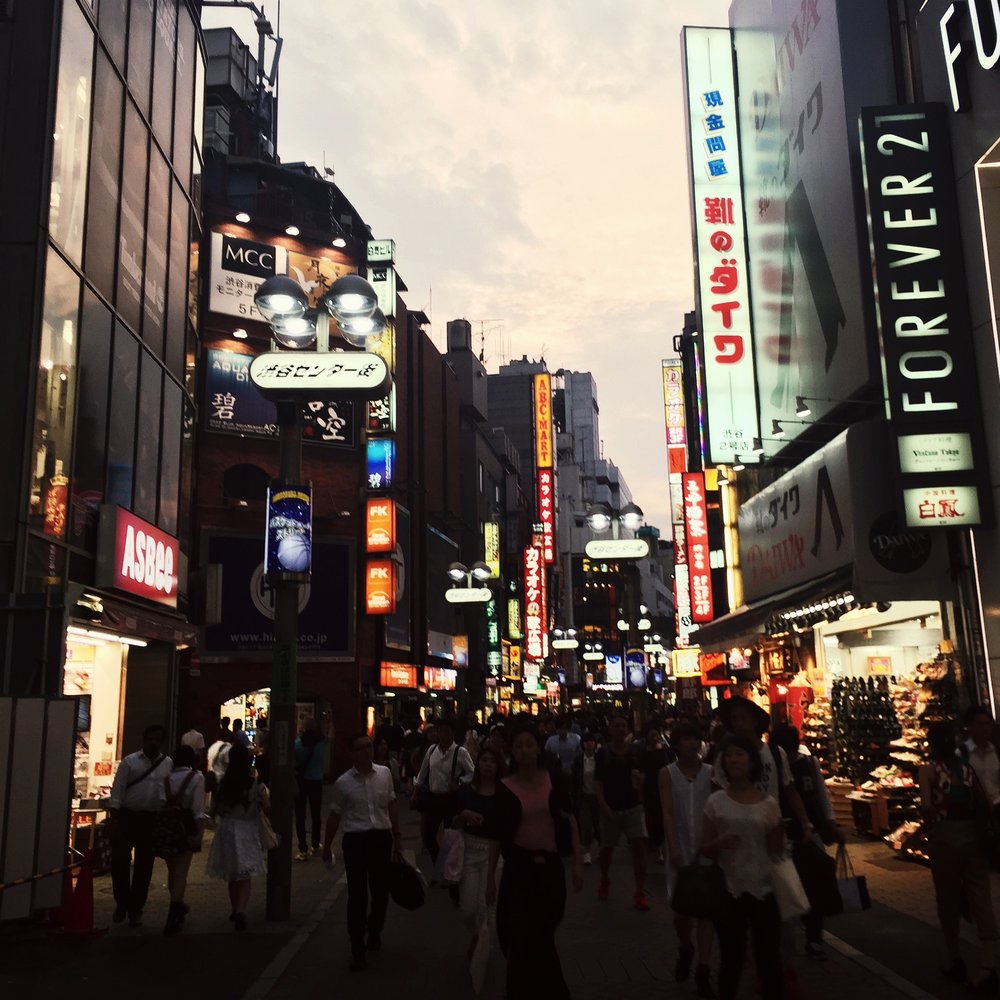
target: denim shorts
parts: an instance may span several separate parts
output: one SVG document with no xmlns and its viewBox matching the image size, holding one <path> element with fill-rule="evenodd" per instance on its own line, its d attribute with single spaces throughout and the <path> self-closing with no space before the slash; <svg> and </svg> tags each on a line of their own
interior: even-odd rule
<svg viewBox="0 0 1000 1000">
<path fill-rule="evenodd" d="M 613 811 L 610 817 L 602 812 L 600 822 L 600 840 L 602 849 L 612 849 L 616 847 L 622 835 L 629 841 L 648 837 L 643 806 L 639 804 L 629 809 Z"/>
</svg>

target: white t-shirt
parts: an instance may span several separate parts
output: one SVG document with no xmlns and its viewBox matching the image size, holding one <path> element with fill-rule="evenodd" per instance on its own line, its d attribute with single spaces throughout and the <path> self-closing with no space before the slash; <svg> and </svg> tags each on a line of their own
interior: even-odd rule
<svg viewBox="0 0 1000 1000">
<path fill-rule="evenodd" d="M 720 851 L 718 863 L 725 876 L 728 892 L 736 898 L 747 893 L 761 900 L 772 891 L 772 863 L 767 847 L 767 833 L 781 822 L 780 808 L 775 798 L 766 795 L 760 802 L 748 805 L 734 801 L 726 791 L 717 791 L 709 797 L 704 810 L 705 820 L 711 824 L 716 838 L 732 832 L 739 837 L 738 846 Z"/>
<path fill-rule="evenodd" d="M 225 773 L 228 766 L 231 745 L 227 742 L 222 740 L 218 740 L 209 747 L 207 757 L 207 765 L 220 781 Z"/>
<path fill-rule="evenodd" d="M 396 799 L 390 769 L 382 765 L 373 764 L 371 772 L 363 773 L 353 767 L 338 778 L 332 789 L 331 807 L 340 817 L 340 827 L 343 833 L 351 833 L 391 829 L 389 805 Z"/>
</svg>

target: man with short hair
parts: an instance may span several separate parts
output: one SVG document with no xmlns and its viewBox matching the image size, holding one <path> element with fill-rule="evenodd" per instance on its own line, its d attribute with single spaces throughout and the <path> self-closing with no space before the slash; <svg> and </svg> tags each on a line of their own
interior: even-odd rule
<svg viewBox="0 0 1000 1000">
<path fill-rule="evenodd" d="M 153 724 L 144 729 L 142 749 L 125 757 L 118 766 L 111 789 L 108 828 L 112 851 L 111 871 L 115 904 L 113 921 L 120 924 L 128 916 L 130 927 L 141 927 L 143 909 L 147 898 L 154 862 L 154 817 L 165 805 L 164 779 L 172 773 L 172 759 L 161 752 L 166 733 L 163 725 Z"/>
<path fill-rule="evenodd" d="M 579 735 L 570 731 L 569 718 L 564 715 L 559 717 L 556 723 L 556 733 L 548 738 L 545 743 L 545 751 L 557 759 L 564 773 L 568 775 L 572 775 L 576 758 L 580 755 L 581 745 L 581 739 Z"/>
<path fill-rule="evenodd" d="M 232 723 L 232 738 L 233 742 L 239 744 L 248 749 L 250 748 L 251 742 L 249 737 L 244 730 L 244 724 L 242 719 L 236 718 Z"/>
<path fill-rule="evenodd" d="M 204 771 L 205 767 L 206 753 L 206 743 L 204 735 L 193 727 L 181 736 L 180 741 L 180 745 L 191 747 L 195 754 L 195 763 L 194 770 Z"/>
<path fill-rule="evenodd" d="M 332 807 L 326 823 L 323 857 L 328 866 L 333 865 L 332 844 L 339 827 L 343 829 L 342 848 L 347 880 L 348 902 L 348 930 L 352 951 L 351 971 L 362 971 L 366 966 L 366 953 L 379 951 L 388 903 L 389 870 L 393 852 L 401 847 L 398 808 L 391 773 L 388 767 L 373 763 L 374 750 L 371 738 L 363 732 L 352 737 L 349 744 L 353 765 L 333 784 Z M 369 889 L 372 908 L 368 911 Z"/>
<path fill-rule="evenodd" d="M 635 908 L 641 911 L 649 911 L 649 899 L 645 890 L 647 839 L 647 831 L 641 793 L 642 778 L 632 747 L 628 744 L 629 726 L 624 716 L 616 715 L 611 718 L 608 728 L 608 745 L 598 749 L 594 775 L 594 786 L 601 817 L 600 855 L 599 859 L 601 875 L 598 890 L 599 899 L 608 900 L 610 888 L 610 864 L 613 852 L 622 834 L 628 840 L 631 850 L 635 884 L 634 899 Z"/>
<path fill-rule="evenodd" d="M 468 751 L 455 743 L 453 725 L 450 719 L 444 718 L 437 722 L 437 743 L 429 748 L 424 757 L 414 784 L 413 806 L 422 803 L 423 818 L 422 829 L 424 846 L 431 855 L 432 860 L 436 860 L 439 848 L 437 840 L 440 826 L 449 824 L 454 816 L 457 804 L 457 794 L 459 787 L 472 781 L 475 768 Z M 421 802 L 420 789 L 425 787 L 428 793 Z"/>
<path fill-rule="evenodd" d="M 992 741 L 995 720 L 987 707 L 979 705 L 971 707 L 967 712 L 965 719 L 968 738 L 963 745 L 963 751 L 978 780 L 987 800 L 992 807 L 1000 806 L 1000 758 Z"/>
</svg>

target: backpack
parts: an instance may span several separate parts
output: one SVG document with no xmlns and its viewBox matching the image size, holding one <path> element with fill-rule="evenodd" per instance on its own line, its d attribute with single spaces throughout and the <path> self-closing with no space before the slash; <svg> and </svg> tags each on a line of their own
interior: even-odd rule
<svg viewBox="0 0 1000 1000">
<path fill-rule="evenodd" d="M 197 828 L 192 811 L 180 804 L 181 800 L 196 772 L 192 769 L 187 776 L 176 794 L 170 791 L 169 776 L 164 778 L 166 801 L 165 807 L 155 815 L 153 827 L 153 843 L 155 856 L 163 858 L 175 857 L 191 849 L 190 840 L 197 836 Z"/>
</svg>

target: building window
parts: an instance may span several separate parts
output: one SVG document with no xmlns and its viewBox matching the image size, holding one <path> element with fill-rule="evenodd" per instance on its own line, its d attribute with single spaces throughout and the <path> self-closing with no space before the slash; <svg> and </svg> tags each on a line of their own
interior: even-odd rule
<svg viewBox="0 0 1000 1000">
<path fill-rule="evenodd" d="M 144 271 L 145 215 L 148 168 L 148 131 L 133 103 L 127 99 L 126 103 L 123 158 L 126 165 L 122 173 L 121 210 L 118 263 L 117 311 L 136 332 L 140 330 Z"/>
<path fill-rule="evenodd" d="M 175 113 L 172 160 L 175 171 L 185 190 L 189 190 L 191 181 L 192 139 L 194 120 L 195 56 L 197 47 L 194 24 L 185 6 L 180 6 L 178 24 L 175 93 Z"/>
<path fill-rule="evenodd" d="M 484 491 L 484 466 L 480 461 L 478 464 L 478 486 L 480 495 L 483 495 Z"/>
<path fill-rule="evenodd" d="M 125 65 L 126 44 L 127 34 L 128 0 L 101 0 L 99 7 L 99 29 L 103 40 L 114 61 L 120 69 L 124 71 Z"/>
<path fill-rule="evenodd" d="M 149 118 L 150 106 L 151 74 L 153 43 L 154 0 L 131 0 L 131 7 L 128 37 L 128 76 L 129 88 L 145 118 Z"/>
<path fill-rule="evenodd" d="M 183 391 L 170 377 L 164 377 L 163 404 L 163 434 L 161 446 L 159 517 L 159 528 L 175 536 L 178 528 L 178 499 L 180 484 L 181 441 L 183 413 Z"/>
<path fill-rule="evenodd" d="M 160 476 L 159 469 L 162 402 L 162 369 L 157 359 L 143 349 L 141 356 L 140 388 L 138 400 L 138 426 L 141 430 L 136 439 L 136 460 L 134 490 L 134 511 L 139 517 L 156 524 Z"/>
<path fill-rule="evenodd" d="M 266 471 L 252 464 L 245 463 L 230 467 L 224 472 L 223 481 L 223 494 L 225 499 L 233 501 L 256 501 L 264 503 L 270 481 L 270 477 Z"/>
<path fill-rule="evenodd" d="M 30 501 L 31 526 L 51 537 L 61 539 L 65 537 L 68 511 L 70 458 L 75 404 L 77 347 L 80 280 L 57 252 L 50 249 L 47 258 L 42 329 L 36 386 Z"/>
<path fill-rule="evenodd" d="M 153 132 L 161 147 L 169 153 L 172 139 L 174 66 L 176 60 L 177 0 L 157 0 L 154 43 L 152 120 Z"/>
<path fill-rule="evenodd" d="M 144 342 L 159 357 L 163 357 L 164 346 L 163 339 L 166 299 L 170 183 L 170 171 L 166 161 L 154 145 L 151 149 L 148 210 L 147 214 L 144 286 L 143 335 Z"/>
<path fill-rule="evenodd" d="M 79 266 L 82 256 L 91 113 L 94 36 L 90 26 L 75 0 L 66 0 L 63 6 L 50 198 L 49 230 L 51 238 L 63 248 L 69 258 Z"/>
<path fill-rule="evenodd" d="M 134 474 L 135 428 L 135 416 L 139 374 L 139 344 L 122 323 L 117 322 L 115 332 L 113 350 L 113 370 L 109 424 L 107 484 L 106 493 L 108 502 L 131 510 Z"/>
</svg>

